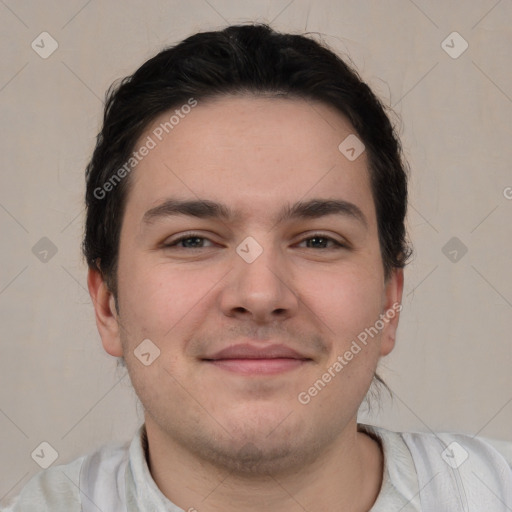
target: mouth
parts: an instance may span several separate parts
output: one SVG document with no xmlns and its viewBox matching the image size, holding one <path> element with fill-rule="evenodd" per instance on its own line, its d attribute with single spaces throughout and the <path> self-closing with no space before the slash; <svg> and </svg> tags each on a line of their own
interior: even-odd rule
<svg viewBox="0 0 512 512">
<path fill-rule="evenodd" d="M 273 375 L 291 371 L 299 368 L 312 361 L 312 359 L 288 347 L 281 345 L 273 345 L 265 347 L 258 347 L 248 344 L 243 344 L 228 347 L 209 357 L 202 359 L 208 364 L 221 370 L 244 375 Z"/>
</svg>

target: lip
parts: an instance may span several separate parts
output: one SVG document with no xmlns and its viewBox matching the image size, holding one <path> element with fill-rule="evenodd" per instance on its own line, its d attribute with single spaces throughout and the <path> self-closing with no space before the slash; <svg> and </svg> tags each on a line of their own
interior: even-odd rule
<svg viewBox="0 0 512 512">
<path fill-rule="evenodd" d="M 276 344 L 264 347 L 247 344 L 238 344 L 223 349 L 210 356 L 202 360 L 220 369 L 244 375 L 268 375 L 282 373 L 296 369 L 311 361 L 311 359 L 284 345 Z"/>
<path fill-rule="evenodd" d="M 274 359 L 278 358 L 289 359 L 300 359 L 305 360 L 309 358 L 286 346 L 281 344 L 274 344 L 263 347 L 247 343 L 229 346 L 219 351 L 210 356 L 205 357 L 206 360 L 235 359 Z"/>
</svg>

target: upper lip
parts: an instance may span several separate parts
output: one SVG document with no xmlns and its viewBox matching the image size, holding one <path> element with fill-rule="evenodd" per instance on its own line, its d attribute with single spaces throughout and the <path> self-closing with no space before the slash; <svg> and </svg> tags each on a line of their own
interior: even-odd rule
<svg viewBox="0 0 512 512">
<path fill-rule="evenodd" d="M 269 345 L 264 347 L 247 344 L 237 344 L 225 348 L 203 359 L 208 360 L 237 359 L 267 359 L 282 358 L 306 360 L 311 359 L 286 346 L 279 344 Z"/>
</svg>

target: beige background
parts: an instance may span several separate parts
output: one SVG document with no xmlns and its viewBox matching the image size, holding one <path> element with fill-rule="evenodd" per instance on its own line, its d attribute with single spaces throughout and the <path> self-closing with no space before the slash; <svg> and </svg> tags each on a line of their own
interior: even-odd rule
<svg viewBox="0 0 512 512">
<path fill-rule="evenodd" d="M 408 223 L 416 254 L 406 273 L 406 287 L 398 346 L 382 363 L 380 371 L 396 395 L 393 404 L 383 399 L 381 412 L 360 419 L 397 430 L 457 431 L 512 441 L 511 331 L 512 327 L 512 230 L 512 168 L 512 1 L 379 0 L 371 1 L 241 0 L 63 1 L 29 2 L 2 0 L 0 4 L 0 100 L 1 116 L 0 225 L 2 245 L 0 272 L 1 352 L 0 363 L 0 500 L 12 498 L 39 468 L 30 455 L 43 440 L 51 444 L 60 455 L 55 464 L 68 462 L 108 441 L 129 439 L 143 418 L 127 376 L 102 349 L 86 287 L 86 269 L 80 254 L 83 219 L 84 170 L 100 125 L 103 94 L 112 81 L 133 72 L 146 58 L 197 30 L 218 29 L 230 23 L 252 20 L 267 21 L 280 30 L 321 32 L 332 48 L 349 54 L 362 76 L 402 118 L 403 143 L 412 168 L 411 205 Z M 60 46 L 48 59 L 42 59 L 30 46 L 42 31 L 48 31 Z M 459 58 L 450 57 L 440 44 L 455 30 L 470 44 Z M 49 238 L 59 251 L 44 264 L 31 249 L 43 237 Z M 452 237 L 457 237 L 469 251 L 454 263 L 441 250 Z"/>
</svg>

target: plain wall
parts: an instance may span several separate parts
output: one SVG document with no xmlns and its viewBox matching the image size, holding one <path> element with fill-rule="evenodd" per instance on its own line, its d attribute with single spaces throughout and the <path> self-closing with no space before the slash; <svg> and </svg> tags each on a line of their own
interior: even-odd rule
<svg viewBox="0 0 512 512">
<path fill-rule="evenodd" d="M 404 304 L 396 349 L 380 363 L 380 373 L 396 395 L 392 403 L 383 394 L 381 411 L 361 415 L 361 420 L 397 430 L 455 431 L 512 441 L 512 382 L 511 378 L 512 280 L 512 164 L 512 1 L 305 1 L 204 0 L 178 1 L 50 1 L 42 3 L 7 0 L 0 4 L 0 100 L 1 116 L 0 225 L 2 245 L 0 272 L 1 355 L 0 360 L 0 499 L 12 498 L 39 469 L 30 454 L 44 440 L 59 452 L 58 464 L 67 462 L 108 442 L 129 440 L 144 418 L 125 371 L 116 368 L 116 360 L 102 350 L 86 285 L 86 268 L 80 253 L 84 216 L 84 169 L 92 151 L 101 120 L 103 94 L 113 81 L 132 73 L 147 58 L 196 31 L 222 28 L 228 23 L 265 20 L 278 30 L 319 32 L 334 50 L 348 54 L 364 79 L 401 118 L 402 142 L 411 167 L 410 210 L 407 224 L 416 255 L 405 271 Z M 45 30 L 58 42 L 58 49 L 45 60 L 30 45 Z M 454 30 L 470 44 L 463 54 L 453 59 L 441 45 Z M 58 250 L 46 263 L 39 260 L 32 249 L 45 236 Z M 462 40 L 447 40 L 456 52 Z M 455 236 L 460 247 L 445 245 Z M 468 249 L 462 258 L 461 243 Z"/>
</svg>

